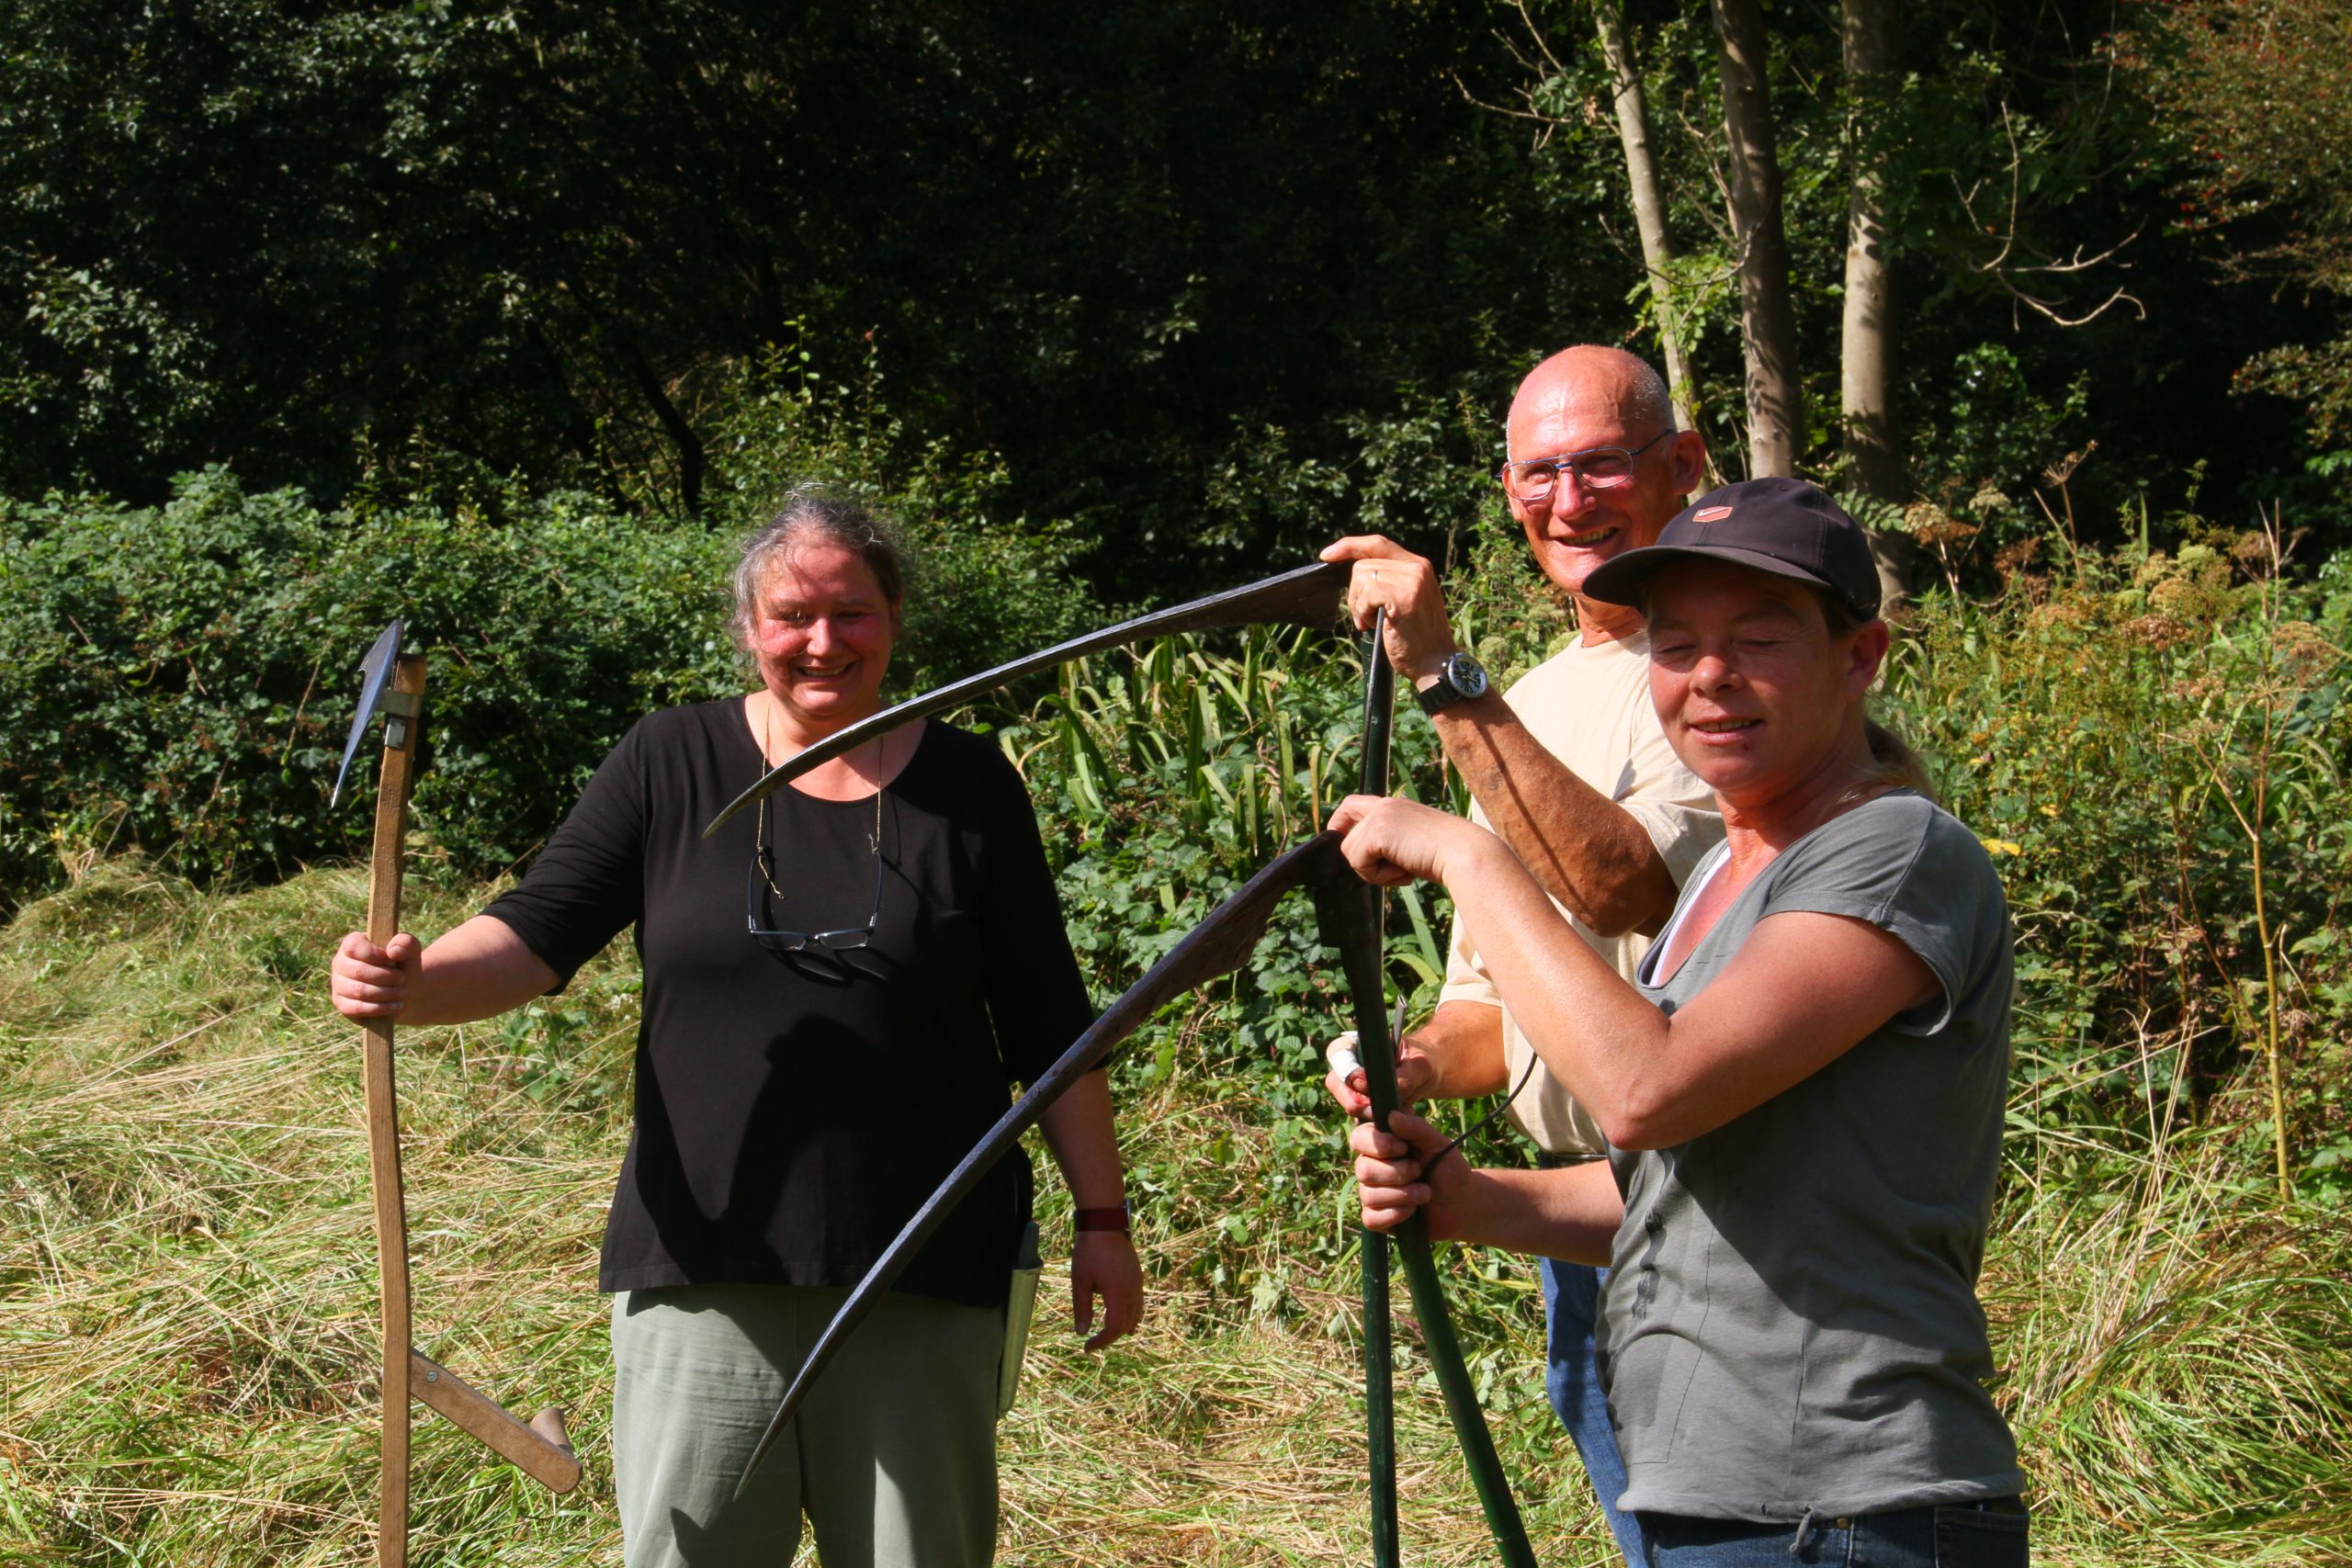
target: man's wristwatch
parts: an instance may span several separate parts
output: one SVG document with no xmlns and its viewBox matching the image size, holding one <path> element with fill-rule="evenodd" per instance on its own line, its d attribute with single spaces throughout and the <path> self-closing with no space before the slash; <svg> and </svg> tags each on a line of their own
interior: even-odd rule
<svg viewBox="0 0 2352 1568">
<path fill-rule="evenodd" d="M 1123 1202 L 1114 1207 L 1079 1208 L 1074 1213 L 1074 1227 L 1077 1232 L 1098 1231 L 1127 1232 L 1130 1228 L 1129 1206 Z"/>
<path fill-rule="evenodd" d="M 1429 686 L 1416 690 L 1416 697 L 1424 714 L 1433 715 L 1456 703 L 1483 696 L 1489 688 L 1488 678 L 1482 665 L 1469 653 L 1458 651 L 1449 657 L 1441 667 L 1437 681 Z"/>
</svg>

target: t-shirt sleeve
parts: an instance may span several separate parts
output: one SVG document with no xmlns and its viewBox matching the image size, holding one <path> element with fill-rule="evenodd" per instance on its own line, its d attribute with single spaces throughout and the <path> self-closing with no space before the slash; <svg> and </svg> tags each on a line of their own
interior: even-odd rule
<svg viewBox="0 0 2352 1568">
<path fill-rule="evenodd" d="M 1000 757 L 976 786 L 986 790 L 986 906 L 983 920 L 987 999 L 1002 1061 L 1014 1078 L 1025 1084 L 1046 1071 L 1094 1020 L 1095 1012 L 1069 942 L 1059 900 L 1027 790 L 1012 765 Z"/>
<path fill-rule="evenodd" d="M 1990 858 L 1965 827 L 1922 797 L 1905 796 L 1856 810 L 1812 834 L 1788 852 L 1791 863 L 1776 879 L 1761 918 L 1790 911 L 1828 913 L 1864 920 L 1896 936 L 1930 968 L 1939 984 L 1942 995 L 1891 1021 L 1897 1032 L 1925 1036 L 1942 1031 L 1963 1000 L 1978 995 L 2000 964 L 2010 936 L 2006 897 Z"/>
<path fill-rule="evenodd" d="M 646 722 L 641 720 L 603 761 L 578 801 L 516 887 L 496 899 L 484 912 L 506 923 L 559 976 L 554 991 L 563 990 L 578 969 L 641 917 L 644 882 Z"/>
</svg>

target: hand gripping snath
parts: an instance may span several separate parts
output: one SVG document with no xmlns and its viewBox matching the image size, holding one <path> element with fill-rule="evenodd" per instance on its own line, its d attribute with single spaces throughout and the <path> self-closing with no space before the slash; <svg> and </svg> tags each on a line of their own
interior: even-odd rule
<svg viewBox="0 0 2352 1568">
<path fill-rule="evenodd" d="M 404 1568 L 409 1506 L 410 1401 L 413 1395 L 442 1413 L 554 1492 L 565 1492 L 577 1483 L 580 1469 L 565 1434 L 561 1410 L 550 1406 L 526 1425 L 416 1351 L 412 1346 L 411 1301 L 390 1020 L 366 1021 L 363 1058 L 375 1229 L 379 1267 L 383 1369 L 378 1559 L 379 1568 Z M 367 935 L 379 948 L 389 944 L 400 927 L 403 840 L 426 670 L 424 657 L 399 655 L 402 624 L 395 619 L 374 643 L 363 667 L 362 696 L 330 801 L 333 805 L 374 718 L 386 719 L 371 855 Z"/>
</svg>

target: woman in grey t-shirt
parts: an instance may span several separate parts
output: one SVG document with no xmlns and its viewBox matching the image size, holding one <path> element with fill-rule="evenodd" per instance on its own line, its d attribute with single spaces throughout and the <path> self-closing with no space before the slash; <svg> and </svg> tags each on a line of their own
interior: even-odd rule
<svg viewBox="0 0 2352 1568">
<path fill-rule="evenodd" d="M 1597 1116 L 1615 1150 L 1609 1164 L 1552 1171 L 1475 1170 L 1440 1157 L 1444 1137 L 1411 1115 L 1355 1134 L 1365 1223 L 1385 1229 L 1422 1207 L 1436 1235 L 1611 1266 L 1602 1325 L 1604 1375 L 1629 1480 L 1618 1506 L 1641 1513 L 1657 1565 L 1867 1560 L 1931 1568 L 2026 1562 L 2027 1523 L 2013 1438 L 1984 1386 L 1994 1370 L 1974 1287 L 1992 1210 L 2009 1050 L 2010 927 L 2000 883 L 1975 836 L 1926 797 L 1910 754 L 1866 717 L 1865 698 L 1889 644 L 1862 533 L 1815 487 L 1767 479 L 1719 489 L 1675 518 L 1654 547 L 1621 555 L 1587 580 L 1594 597 L 1645 607 L 1651 635 L 1652 697 L 1675 750 L 1717 793 L 1728 841 L 1694 874 L 1633 987 L 1584 949 L 1500 840 L 1463 820 L 1398 800 L 1350 799 L 1334 818 L 1351 863 L 1374 882 L 1442 881 L 1514 1015 L 1555 1077 Z"/>
</svg>

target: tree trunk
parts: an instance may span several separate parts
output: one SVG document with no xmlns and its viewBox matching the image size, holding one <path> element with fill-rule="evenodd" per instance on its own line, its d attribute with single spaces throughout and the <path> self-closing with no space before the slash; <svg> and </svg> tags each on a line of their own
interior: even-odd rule
<svg viewBox="0 0 2352 1568">
<path fill-rule="evenodd" d="M 1841 357 L 1841 407 L 1844 446 L 1855 486 L 1871 498 L 1895 503 L 1906 499 L 1891 393 L 1894 281 L 1885 254 L 1883 153 L 1876 151 L 1861 121 L 1883 111 L 1894 62 L 1895 7 L 1885 0 L 1842 0 L 1842 37 L 1847 84 L 1855 121 L 1849 129 L 1858 153 L 1851 175 L 1849 239 L 1845 263 Z"/>
<path fill-rule="evenodd" d="M 707 456 L 702 440 L 669 396 L 662 382 L 635 342 L 623 337 L 620 341 L 623 357 L 639 389 L 675 449 L 679 474 L 679 493 L 682 511 L 690 516 L 699 513 L 702 488 L 707 468 Z"/>
<path fill-rule="evenodd" d="M 1887 175 L 1883 151 L 1871 132 L 1887 112 L 1896 60 L 1897 10 L 1889 0 L 1842 0 L 1841 31 L 1849 113 L 1849 138 L 1855 158 L 1851 175 L 1841 335 L 1841 409 L 1844 447 L 1850 482 L 1860 493 L 1875 501 L 1899 505 L 1908 495 L 1893 395 L 1894 281 L 1887 257 L 1883 204 Z M 1869 531 L 1884 604 L 1899 602 L 1914 551 L 1909 539 L 1875 526 Z"/>
<path fill-rule="evenodd" d="M 1805 416 L 1789 284 L 1789 257 L 1782 222 L 1781 188 L 1767 79 L 1767 38 L 1758 0 L 1711 0 L 1719 39 L 1722 101 L 1729 153 L 1729 211 L 1739 251 L 1747 412 L 1749 423 L 1749 478 L 1792 476 L 1805 442 Z"/>
<path fill-rule="evenodd" d="M 1644 85 L 1633 52 L 1622 0 L 1595 0 L 1594 14 L 1601 48 L 1612 78 L 1617 124 L 1626 166 L 1638 233 L 1656 310 L 1663 358 L 1678 423 L 1684 429 L 1696 429 L 1692 382 L 1687 368 L 1668 268 L 1674 256 L 1656 156 L 1650 142 L 1650 125 Z"/>
</svg>

